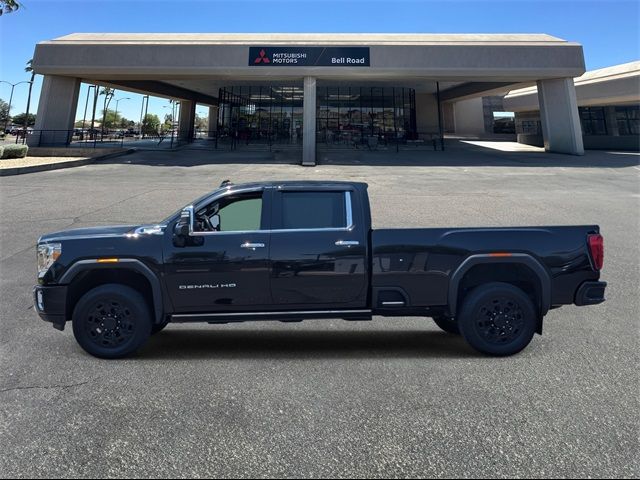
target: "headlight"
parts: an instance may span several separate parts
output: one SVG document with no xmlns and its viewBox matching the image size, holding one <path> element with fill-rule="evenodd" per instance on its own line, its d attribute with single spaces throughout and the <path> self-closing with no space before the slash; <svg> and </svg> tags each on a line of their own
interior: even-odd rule
<svg viewBox="0 0 640 480">
<path fill-rule="evenodd" d="M 44 244 L 39 244 L 37 248 L 38 279 L 42 278 L 53 264 L 61 255 L 61 243 L 46 243 Z"/>
</svg>

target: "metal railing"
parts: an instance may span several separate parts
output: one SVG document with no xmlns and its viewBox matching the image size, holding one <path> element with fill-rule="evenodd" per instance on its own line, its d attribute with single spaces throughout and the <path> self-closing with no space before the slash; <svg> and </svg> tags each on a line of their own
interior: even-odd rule
<svg viewBox="0 0 640 480">
<path fill-rule="evenodd" d="M 331 149 L 377 150 L 382 149 L 399 151 L 421 149 L 437 151 L 443 151 L 445 147 L 443 136 L 436 132 L 420 132 L 408 134 L 403 134 L 392 132 L 381 133 L 376 135 L 364 135 L 357 131 L 342 131 L 338 133 L 327 131 L 317 131 L 316 136 L 316 148 Z M 302 149 L 303 140 L 302 136 L 281 135 L 277 132 L 229 131 L 221 130 L 216 132 L 198 131 L 194 134 L 193 141 L 203 141 L 210 145 L 212 149 L 230 151 L 251 148 L 261 148 L 271 151 L 279 149 Z"/>
<path fill-rule="evenodd" d="M 33 147 L 117 148 L 168 149 L 174 149 L 194 142 L 201 147 L 224 151 L 246 150 L 255 149 L 269 151 L 302 149 L 302 135 L 291 136 L 272 132 L 231 132 L 225 131 L 211 132 L 197 129 L 189 141 L 179 138 L 176 131 L 141 135 L 135 132 L 102 132 L 98 130 L 90 131 L 75 129 L 71 130 L 31 130 L 25 135 L 23 131 L 15 135 L 6 135 L 3 142 L 28 144 Z M 329 131 L 317 131 L 316 136 L 316 149 L 336 149 L 400 151 L 422 149 L 437 151 L 444 150 L 444 139 L 440 134 L 432 132 L 421 132 L 409 134 L 399 134 L 392 132 L 381 133 L 376 135 L 363 135 L 356 131 L 341 131 L 337 133 Z"/>
<path fill-rule="evenodd" d="M 367 150 L 371 151 L 380 149 L 400 151 L 417 149 L 444 150 L 444 139 L 439 133 L 431 132 L 414 132 L 410 133 L 391 132 L 387 132 L 376 134 L 364 134 L 356 130 L 357 131 L 341 131 L 337 133 L 330 131 L 321 131 L 316 133 L 316 144 L 321 148 L 346 148 L 360 150 Z"/>
<path fill-rule="evenodd" d="M 66 130 L 49 130 L 28 130 L 25 135 L 24 130 L 18 131 L 16 135 L 6 134 L 4 138 L 5 143 L 27 144 L 33 147 L 62 147 L 93 148 L 128 148 L 126 147 L 173 149 L 187 142 L 179 139 L 176 132 L 148 133 L 140 134 L 136 132 L 118 131 L 82 130 L 78 129 Z"/>
</svg>

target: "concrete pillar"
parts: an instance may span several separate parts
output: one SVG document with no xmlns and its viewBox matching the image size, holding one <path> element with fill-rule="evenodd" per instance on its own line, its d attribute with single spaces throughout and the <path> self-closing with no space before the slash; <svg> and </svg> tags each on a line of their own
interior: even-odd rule
<svg viewBox="0 0 640 480">
<path fill-rule="evenodd" d="M 439 134 L 437 97 L 432 94 L 426 94 L 416 93 L 415 98 L 416 120 L 416 126 L 418 134 Z"/>
<path fill-rule="evenodd" d="M 179 122 L 178 127 L 178 138 L 183 141 L 192 142 L 195 132 L 195 123 L 196 103 L 192 101 L 182 100 L 180 102 Z"/>
<path fill-rule="evenodd" d="M 576 155 L 584 155 L 584 149 L 581 128 L 578 111 L 574 83 L 572 78 L 559 78 L 561 79 L 540 80 L 537 84 L 541 123 L 545 150 L 549 152 L 565 153 Z"/>
<path fill-rule="evenodd" d="M 443 121 L 444 133 L 455 133 L 455 110 L 454 105 L 451 101 L 442 103 Z"/>
<path fill-rule="evenodd" d="M 71 142 L 71 135 L 74 125 L 81 80 L 79 78 L 51 75 L 45 75 L 43 81 L 34 130 L 34 134 L 27 137 L 27 143 L 31 146 L 50 146 L 55 145 L 64 146 Z"/>
<path fill-rule="evenodd" d="M 455 134 L 480 136 L 485 133 L 483 101 L 481 97 L 471 99 L 463 100 L 454 103 L 454 107 L 455 113 L 454 117 L 455 123 Z"/>
<path fill-rule="evenodd" d="M 218 107 L 216 106 L 209 106 L 208 129 L 208 137 L 213 138 L 217 133 L 217 129 Z"/>
<path fill-rule="evenodd" d="M 304 77 L 303 121 L 303 156 L 302 165 L 307 166 L 316 166 L 316 79 L 313 77 Z"/>
</svg>

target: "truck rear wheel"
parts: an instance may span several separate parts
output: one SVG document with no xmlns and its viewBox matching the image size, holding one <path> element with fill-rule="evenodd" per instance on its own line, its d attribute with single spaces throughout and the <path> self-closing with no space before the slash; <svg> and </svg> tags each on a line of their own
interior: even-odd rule
<svg viewBox="0 0 640 480">
<path fill-rule="evenodd" d="M 97 357 L 110 359 L 121 358 L 129 355 L 136 351 L 147 341 L 151 334 L 151 315 L 147 303 L 139 292 L 129 287 L 118 284 L 105 284 L 91 290 L 81 297 L 74 310 L 72 322 L 74 335 L 77 341 L 84 350 Z"/>
<path fill-rule="evenodd" d="M 530 298 L 520 289 L 510 284 L 495 282 L 477 287 L 466 296 L 458 316 L 458 323 L 461 333 L 465 339 L 473 348 L 482 353 L 495 356 L 506 356 L 516 354 L 525 348 L 530 342 L 536 330 L 537 318 L 535 308 Z"/>
<path fill-rule="evenodd" d="M 437 326 L 447 333 L 459 335 L 460 333 L 459 327 L 457 323 L 454 319 L 448 317 L 442 316 L 432 317 Z"/>
</svg>

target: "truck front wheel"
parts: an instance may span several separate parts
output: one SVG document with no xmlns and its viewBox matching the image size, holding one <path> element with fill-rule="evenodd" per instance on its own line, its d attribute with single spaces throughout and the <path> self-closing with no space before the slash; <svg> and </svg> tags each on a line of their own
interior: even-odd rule
<svg viewBox="0 0 640 480">
<path fill-rule="evenodd" d="M 74 309 L 72 322 L 74 335 L 77 341 L 84 350 L 97 357 L 111 359 L 124 357 L 131 354 L 137 350 L 147 341 L 151 334 L 152 323 L 149 308 L 141 294 L 132 288 L 118 284 L 105 284 L 91 290 L 81 297 Z"/>
<path fill-rule="evenodd" d="M 465 339 L 473 348 L 482 353 L 495 356 L 506 356 L 518 353 L 529 344 L 536 330 L 537 320 L 535 308 L 530 298 L 520 289 L 510 284 L 497 282 L 493 282 L 475 288 L 465 298 L 458 316 L 458 323 L 461 333 Z"/>
</svg>

